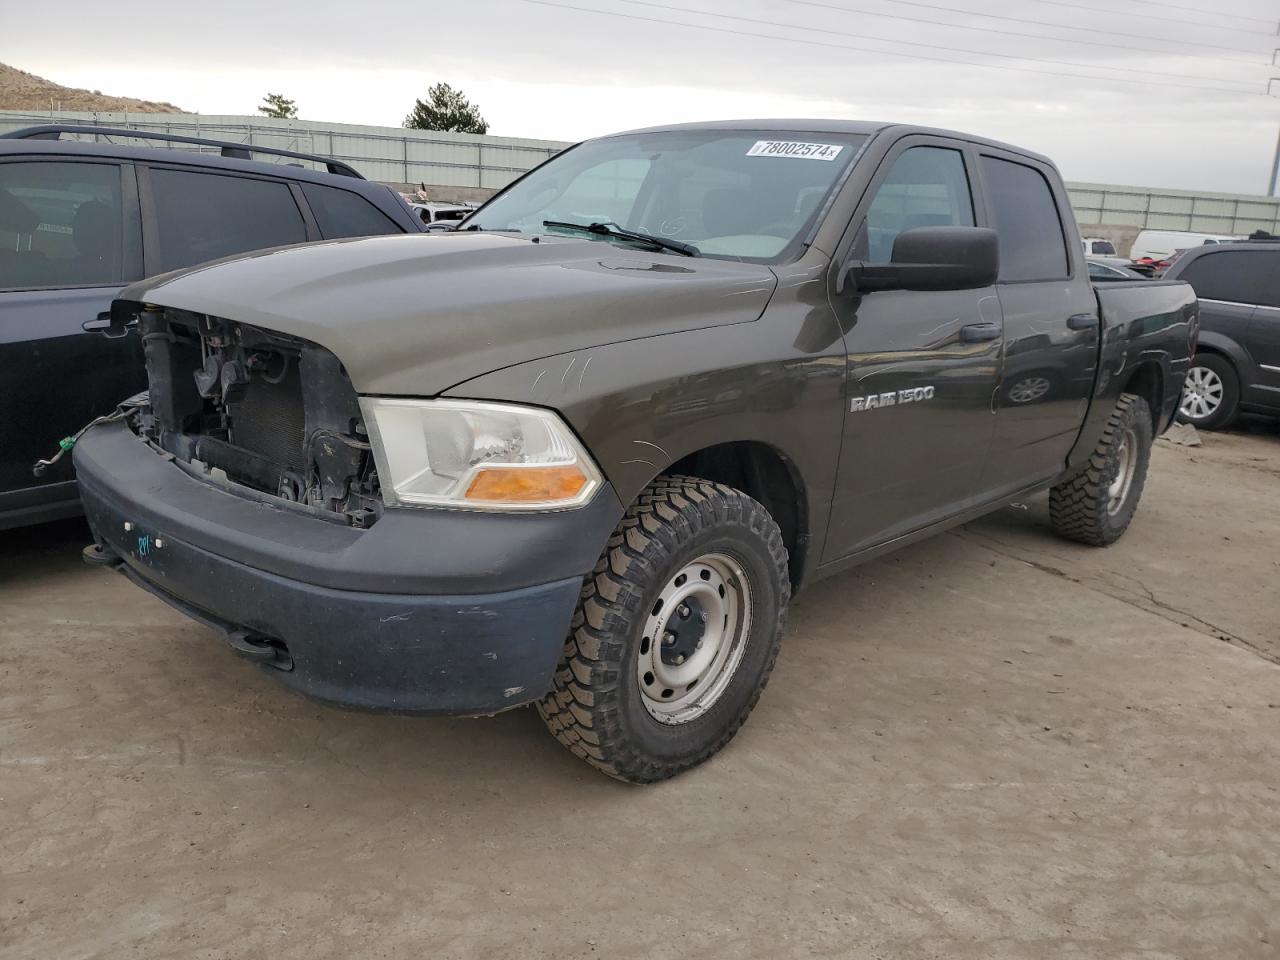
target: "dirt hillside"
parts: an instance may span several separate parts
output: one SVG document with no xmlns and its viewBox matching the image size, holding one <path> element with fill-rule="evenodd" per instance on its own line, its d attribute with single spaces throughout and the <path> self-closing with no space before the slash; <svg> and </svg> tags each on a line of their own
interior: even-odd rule
<svg viewBox="0 0 1280 960">
<path fill-rule="evenodd" d="M 51 108 L 62 111 L 173 113 L 187 112 L 173 104 L 106 95 L 101 92 L 67 87 L 4 64 L 0 62 L 0 110 L 16 110 L 47 111 Z"/>
</svg>

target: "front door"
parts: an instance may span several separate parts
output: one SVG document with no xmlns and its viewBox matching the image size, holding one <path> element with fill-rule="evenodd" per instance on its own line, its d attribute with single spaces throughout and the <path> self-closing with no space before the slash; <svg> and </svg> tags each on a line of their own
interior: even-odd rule
<svg viewBox="0 0 1280 960">
<path fill-rule="evenodd" d="M 994 425 L 993 404 L 1001 346 L 1002 318 L 994 288 L 941 292 L 889 291 L 860 295 L 850 290 L 832 296 L 847 348 L 847 388 L 844 430 L 825 560 L 835 560 L 899 537 L 959 512 L 981 500 L 980 479 Z M 975 204 L 970 154 L 964 143 L 931 137 L 909 137 L 889 152 L 854 218 L 850 252 L 836 262 L 888 263 L 897 234 L 913 227 L 945 225 L 982 226 L 986 217 Z"/>
<path fill-rule="evenodd" d="M 39 480 L 32 474 L 32 464 L 58 451 L 58 441 L 146 386 L 141 351 L 135 337 L 115 341 L 81 330 L 81 324 L 107 309 L 124 281 L 141 278 L 140 224 L 131 167 L 117 163 L 47 158 L 0 161 L 0 526 L 53 514 L 48 509 L 64 501 L 72 511 L 77 501 L 69 456 Z"/>
</svg>

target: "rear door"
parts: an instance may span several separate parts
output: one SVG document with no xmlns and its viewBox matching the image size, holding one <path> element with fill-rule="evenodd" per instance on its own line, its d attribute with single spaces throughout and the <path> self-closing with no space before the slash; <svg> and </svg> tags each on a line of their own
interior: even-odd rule
<svg viewBox="0 0 1280 960">
<path fill-rule="evenodd" d="M 901 536 L 959 512 L 981 499 L 980 477 L 993 429 L 992 399 L 1000 355 L 1000 311 L 994 288 L 942 292 L 886 291 L 858 295 L 850 290 L 833 294 L 832 302 L 845 335 L 848 374 L 844 430 L 825 559 L 837 559 Z M 972 171 L 973 156 L 965 143 L 944 138 L 913 136 L 900 141 L 887 155 L 852 220 L 842 253 L 834 259 L 838 270 L 851 261 L 888 263 L 898 233 L 918 226 L 986 226 L 982 204 L 975 201 Z"/>
<path fill-rule="evenodd" d="M 981 147 L 979 165 L 989 215 L 1000 236 L 1000 276 L 997 289 L 1004 320 L 1004 345 L 996 404 L 995 434 L 983 484 L 994 495 L 1029 487 L 1062 472 L 1087 410 L 1096 372 L 1099 324 L 1096 299 L 1081 256 L 1067 198 L 1056 173 L 1048 166 L 1025 156 Z"/>
<path fill-rule="evenodd" d="M 105 310 L 124 283 L 142 278 L 141 234 L 133 166 L 107 160 L 21 157 L 0 159 L 0 526 L 56 514 L 59 504 L 74 513 L 78 506 L 69 457 L 40 479 L 33 478 L 32 463 L 57 451 L 57 442 L 146 386 L 137 338 L 114 340 L 82 331 L 81 324 Z"/>
<path fill-rule="evenodd" d="M 1247 270 L 1251 297 L 1257 305 L 1249 324 L 1246 347 L 1258 365 L 1258 376 L 1253 390 L 1246 391 L 1244 402 L 1261 404 L 1274 409 L 1280 408 L 1280 244 L 1273 250 L 1239 251 L 1248 255 Z"/>
</svg>

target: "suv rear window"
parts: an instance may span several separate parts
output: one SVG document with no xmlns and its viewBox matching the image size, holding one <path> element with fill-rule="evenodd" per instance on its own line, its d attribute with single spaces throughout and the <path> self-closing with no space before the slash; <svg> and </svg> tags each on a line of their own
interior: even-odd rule
<svg viewBox="0 0 1280 960">
<path fill-rule="evenodd" d="M 402 233 L 402 229 L 370 202 L 357 194 L 347 190 L 303 182 L 302 188 L 322 235 L 328 239 Z"/>
<path fill-rule="evenodd" d="M 1060 216 L 1047 180 L 1042 173 L 1030 166 L 990 156 L 982 156 L 982 169 L 999 237 L 1000 282 L 1019 282 L 1066 279 L 1069 274 L 1067 250 Z"/>
<path fill-rule="evenodd" d="M 307 238 L 305 224 L 289 187 L 283 182 L 169 169 L 151 169 L 150 176 L 156 208 L 161 273 L 238 253 L 287 244 L 304 242 Z"/>
<path fill-rule="evenodd" d="M 1280 307 L 1280 251 L 1219 249 L 1201 255 L 1188 262 L 1176 279 L 1189 282 L 1200 299 Z"/>
<path fill-rule="evenodd" d="M 120 168 L 114 164 L 58 161 L 20 161 L 0 164 L 0 287 L 21 289 L 119 283 L 123 281 L 121 265 L 122 239 Z"/>
</svg>

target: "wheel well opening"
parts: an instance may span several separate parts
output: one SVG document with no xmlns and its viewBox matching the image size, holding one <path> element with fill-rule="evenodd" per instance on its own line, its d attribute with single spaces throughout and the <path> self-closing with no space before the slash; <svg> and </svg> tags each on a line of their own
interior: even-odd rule
<svg viewBox="0 0 1280 960">
<path fill-rule="evenodd" d="M 798 588 L 809 540 L 807 504 L 802 484 L 791 462 L 774 448 L 759 442 L 742 441 L 717 445 L 692 453 L 673 464 L 664 473 L 687 475 L 725 484 L 740 490 L 759 502 L 767 509 L 778 525 L 789 556 L 789 572 L 793 588 Z"/>
<path fill-rule="evenodd" d="M 1201 343 L 1196 346 L 1196 354 L 1209 354 L 1217 357 L 1230 364 L 1234 370 L 1237 364 L 1228 353 L 1214 345 L 1208 345 Z"/>
<path fill-rule="evenodd" d="M 1123 391 L 1140 396 L 1147 402 L 1153 423 L 1153 434 L 1159 435 L 1160 424 L 1163 413 L 1163 373 L 1158 364 L 1152 362 L 1139 365 L 1131 374 Z"/>
</svg>

